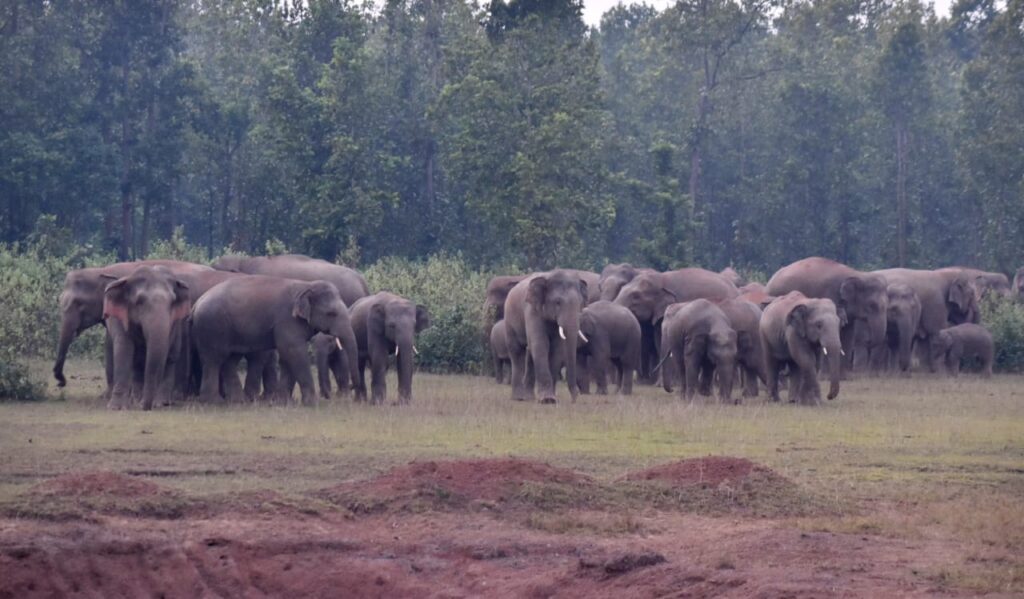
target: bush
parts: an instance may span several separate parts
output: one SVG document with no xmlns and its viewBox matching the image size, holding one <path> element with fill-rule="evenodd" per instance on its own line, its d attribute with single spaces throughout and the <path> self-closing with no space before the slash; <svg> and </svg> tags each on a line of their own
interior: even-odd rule
<svg viewBox="0 0 1024 599">
<path fill-rule="evenodd" d="M 426 371 L 437 372 L 481 373 L 488 355 L 481 330 L 484 322 L 483 301 L 489 274 L 471 270 L 460 256 L 436 255 L 421 263 L 399 258 L 384 258 L 363 271 L 372 292 L 389 291 L 426 306 L 431 314 L 432 327 L 420 334 L 417 344 L 420 354 L 418 362 Z"/>
<path fill-rule="evenodd" d="M 982 323 L 992 332 L 995 349 L 995 359 L 994 368 L 999 371 L 1008 372 L 1024 372 L 1024 305 L 1013 298 L 999 297 L 991 294 L 982 302 Z"/>
<path fill-rule="evenodd" d="M 175 228 L 170 239 L 159 239 L 152 242 L 146 259 L 157 259 L 176 260 L 208 265 L 211 261 L 205 247 L 188 243 L 184 236 L 184 228 L 180 226 Z"/>
</svg>

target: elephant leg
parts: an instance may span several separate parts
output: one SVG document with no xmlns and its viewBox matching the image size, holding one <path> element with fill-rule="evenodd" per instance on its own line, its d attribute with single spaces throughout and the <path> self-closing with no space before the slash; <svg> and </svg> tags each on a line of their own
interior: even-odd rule
<svg viewBox="0 0 1024 599">
<path fill-rule="evenodd" d="M 526 347 L 509 347 L 511 367 L 512 400 L 524 401 L 532 398 L 532 386 L 527 389 L 527 376 L 528 364 Z"/>
<path fill-rule="evenodd" d="M 136 347 L 134 341 L 118 320 L 112 318 L 108 320 L 107 330 L 112 339 L 113 358 L 112 363 L 112 373 L 113 381 L 108 408 L 113 409 L 128 409 L 131 403 L 132 381 L 134 376 Z"/>
<path fill-rule="evenodd" d="M 357 357 L 358 363 L 358 380 L 353 381 L 354 395 L 355 402 L 365 402 L 367 399 L 367 394 L 365 378 L 365 370 L 367 363 L 367 358 L 361 355 Z"/>
<path fill-rule="evenodd" d="M 222 365 L 227 357 L 219 352 L 208 349 L 200 349 L 199 356 L 202 366 L 202 378 L 198 400 L 207 403 L 214 403 L 220 401 L 220 388 Z"/>
<path fill-rule="evenodd" d="M 282 363 L 286 366 L 290 376 L 299 385 L 302 405 L 312 405 L 315 401 L 315 392 L 306 344 L 296 344 L 277 348 Z M 287 387 L 290 395 L 291 386 Z"/>
<path fill-rule="evenodd" d="M 503 383 L 504 376 L 503 367 L 504 366 L 502 358 L 496 352 L 492 350 L 492 359 L 494 371 L 495 379 L 496 383 L 499 385 Z"/>
<path fill-rule="evenodd" d="M 331 351 L 322 347 L 318 344 L 315 344 L 314 356 L 316 365 L 319 393 L 322 398 L 327 399 L 331 397 L 331 383 L 330 378 L 331 374 L 329 364 Z"/>
<path fill-rule="evenodd" d="M 597 394 L 602 395 L 607 395 L 608 391 L 608 387 L 607 374 L 609 369 L 613 367 L 610 360 L 606 356 L 590 355 L 587 361 L 587 365 L 594 380 Z"/>
<path fill-rule="evenodd" d="M 261 352 L 261 360 L 264 365 L 262 371 L 263 395 L 271 399 L 281 385 L 278 364 L 279 360 L 276 351 L 272 350 Z"/>
<path fill-rule="evenodd" d="M 746 363 L 740 366 L 743 375 L 744 385 L 743 397 L 757 397 L 759 393 L 759 389 L 757 368 L 750 364 Z"/>
<path fill-rule="evenodd" d="M 621 395 L 631 395 L 632 391 L 635 369 L 636 371 L 636 362 L 629 359 L 624 360 L 620 359 L 618 390 Z"/>
<path fill-rule="evenodd" d="M 296 378 L 289 364 L 278 351 L 279 373 L 279 381 L 273 392 L 274 401 L 282 401 L 286 403 L 290 403 L 293 397 Z"/>
<path fill-rule="evenodd" d="M 344 351 L 332 352 L 329 362 L 329 366 L 333 375 L 338 391 L 338 395 L 343 397 L 347 396 L 351 387 L 348 361 L 349 357 Z"/>
<path fill-rule="evenodd" d="M 580 393 L 585 394 L 590 394 L 590 378 L 588 368 L 588 363 L 594 358 L 590 357 L 577 355 L 576 360 L 577 384 Z"/>
<path fill-rule="evenodd" d="M 247 401 L 255 401 L 259 396 L 263 378 L 263 372 L 266 366 L 264 352 L 249 353 L 245 355 L 246 363 L 246 373 L 243 392 Z"/>
<path fill-rule="evenodd" d="M 550 347 L 550 341 L 546 335 L 536 335 L 531 341 L 528 348 L 533 364 L 535 383 L 541 403 L 555 403 L 556 399 L 555 394 L 553 365 L 558 364 L 557 348 Z M 566 384 L 571 384 L 568 380 Z"/>
<path fill-rule="evenodd" d="M 765 365 L 766 385 L 768 390 L 769 400 L 773 402 L 780 402 L 781 400 L 779 393 L 779 371 L 781 366 L 780 362 L 770 355 L 765 356 Z"/>
<path fill-rule="evenodd" d="M 712 395 L 712 386 L 715 376 L 715 369 L 713 364 L 709 360 L 705 359 L 700 362 L 699 393 L 706 398 Z"/>
<path fill-rule="evenodd" d="M 675 359 L 676 371 L 680 373 L 682 381 L 679 387 L 679 397 L 692 402 L 694 398 L 699 383 L 700 363 L 700 357 L 694 352 L 685 350 L 681 352 L 673 350 L 672 355 Z"/>
<path fill-rule="evenodd" d="M 369 362 L 371 373 L 371 402 L 375 404 L 385 402 L 387 394 L 386 376 L 388 367 L 388 354 L 381 356 L 371 356 Z"/>
<path fill-rule="evenodd" d="M 144 343 L 135 342 L 131 369 L 131 383 L 129 396 L 132 403 L 142 398 L 145 381 L 145 375 L 146 355 Z"/>
<path fill-rule="evenodd" d="M 114 384 L 114 345 L 113 338 L 109 329 L 107 328 L 104 341 L 104 364 L 106 387 L 103 392 L 99 395 L 99 399 L 104 400 L 108 400 L 111 398 Z"/>
<path fill-rule="evenodd" d="M 233 354 L 224 361 L 221 367 L 221 377 L 225 400 L 229 403 L 242 403 L 245 396 L 243 389 L 238 376 L 238 367 L 243 356 L 239 354 Z"/>
</svg>

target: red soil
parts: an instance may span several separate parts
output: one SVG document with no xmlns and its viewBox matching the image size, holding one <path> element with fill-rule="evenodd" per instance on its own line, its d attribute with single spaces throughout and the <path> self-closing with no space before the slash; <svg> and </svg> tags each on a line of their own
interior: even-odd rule
<svg viewBox="0 0 1024 599">
<path fill-rule="evenodd" d="M 159 485 L 144 480 L 109 471 L 94 471 L 59 476 L 35 486 L 31 489 L 32 493 L 44 495 L 74 496 L 97 495 L 120 497 L 145 497 L 163 494 L 170 492 Z"/>
<path fill-rule="evenodd" d="M 703 458 L 688 459 L 657 466 L 625 475 L 623 479 L 633 481 L 660 481 L 679 486 L 701 485 L 714 488 L 725 482 L 729 483 L 745 479 L 753 472 L 780 477 L 769 469 L 742 458 L 710 456 Z"/>
</svg>

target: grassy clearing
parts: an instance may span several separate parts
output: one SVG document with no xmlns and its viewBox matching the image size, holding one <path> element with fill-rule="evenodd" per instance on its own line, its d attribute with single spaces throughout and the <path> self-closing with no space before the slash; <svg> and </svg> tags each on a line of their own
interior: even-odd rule
<svg viewBox="0 0 1024 599">
<path fill-rule="evenodd" d="M 862 533 L 963 539 L 985 551 L 1005 551 L 1010 557 L 1002 561 L 986 558 L 954 566 L 943 576 L 992 582 L 999 588 L 1022 589 L 1020 556 L 1024 550 L 1024 376 L 998 376 L 991 379 L 865 379 L 845 383 L 840 398 L 817 409 L 764 403 L 763 397 L 740 406 L 688 405 L 657 389 L 642 386 L 633 398 L 583 396 L 579 402 L 547 406 L 510 402 L 508 389 L 481 377 L 417 376 L 413 406 L 369 406 L 338 400 L 307 408 L 262 406 L 184 406 L 150 412 L 109 412 L 93 399 L 100 390 L 100 370 L 90 364 L 72 362 L 67 369 L 74 377 L 62 401 L 0 404 L 0 504 L 24 501 L 24 492 L 36 482 L 61 473 L 100 469 L 135 474 L 197 497 L 265 490 L 299 493 L 366 476 L 414 459 L 508 456 L 537 458 L 608 481 L 632 470 L 672 460 L 713 454 L 743 457 L 767 465 L 826 503 L 829 515 L 797 520 L 806 528 Z M 535 526 L 555 529 L 577 525 L 537 520 Z M 630 530 L 632 522 L 609 527 Z"/>
</svg>

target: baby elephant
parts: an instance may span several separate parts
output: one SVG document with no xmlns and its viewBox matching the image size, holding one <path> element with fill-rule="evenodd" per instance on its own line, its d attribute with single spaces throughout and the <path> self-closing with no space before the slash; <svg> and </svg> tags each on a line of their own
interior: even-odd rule
<svg viewBox="0 0 1024 599">
<path fill-rule="evenodd" d="M 965 323 L 944 329 L 938 334 L 939 340 L 933 347 L 933 364 L 943 358 L 949 371 L 954 377 L 958 376 L 962 360 L 980 359 L 982 363 L 982 373 L 986 378 L 991 376 L 994 357 L 994 345 L 991 333 L 983 326 L 969 323 Z"/>
<path fill-rule="evenodd" d="M 615 304 L 609 301 L 602 300 L 589 304 L 582 312 L 580 318 L 580 331 L 587 340 L 578 344 L 578 354 L 585 357 L 589 372 L 595 380 L 598 394 L 607 394 L 607 380 L 609 375 L 619 374 L 618 392 L 623 395 L 631 395 L 634 373 L 640 367 L 641 328 L 636 318 L 629 309 Z"/>
<path fill-rule="evenodd" d="M 842 355 L 840 336 L 841 321 L 834 303 L 828 299 L 810 299 L 799 292 L 794 291 L 775 300 L 764 310 L 760 323 L 760 329 L 765 357 L 765 371 L 771 401 L 779 401 L 779 373 L 787 365 L 790 373 L 790 402 L 815 405 L 819 403 L 821 391 L 818 379 L 818 355 L 828 367 L 830 383 L 828 399 L 833 399 L 839 394 L 840 380 L 840 363 Z"/>
<path fill-rule="evenodd" d="M 351 307 L 352 324 L 358 345 L 358 358 L 357 375 L 354 381 L 356 401 L 366 401 L 365 366 L 369 364 L 372 374 L 372 402 L 378 403 L 384 400 L 386 395 L 386 374 L 390 355 L 395 354 L 398 377 L 400 403 L 408 403 L 412 397 L 413 355 L 416 351 L 414 344 L 414 336 L 430 326 L 430 317 L 426 308 L 387 291 L 358 299 Z"/>
<path fill-rule="evenodd" d="M 496 383 L 501 384 L 511 381 L 511 362 L 507 345 L 506 326 L 504 320 L 500 320 L 492 326 L 490 333 L 490 348 L 493 361 Z"/>
<path fill-rule="evenodd" d="M 725 313 L 716 304 L 704 299 L 670 305 L 666 310 L 662 326 L 661 342 L 662 352 L 662 363 L 671 356 L 683 378 L 683 385 L 679 394 L 692 401 L 698 387 L 698 378 L 702 375 L 705 390 L 709 390 L 712 377 L 716 376 L 718 380 L 719 396 L 722 402 L 730 402 L 738 351 L 737 335 Z M 666 391 L 672 392 L 672 376 L 663 376 L 663 385 Z"/>
</svg>

